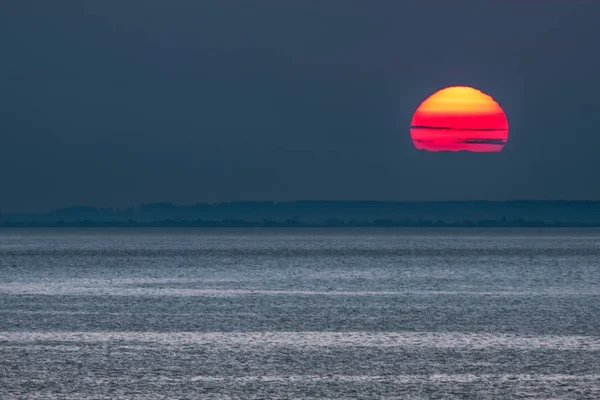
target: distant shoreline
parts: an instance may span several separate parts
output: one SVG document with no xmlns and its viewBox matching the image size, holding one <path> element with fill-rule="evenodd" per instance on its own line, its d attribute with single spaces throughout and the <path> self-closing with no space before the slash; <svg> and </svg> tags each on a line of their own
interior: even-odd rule
<svg viewBox="0 0 600 400">
<path fill-rule="evenodd" d="M 382 220 L 360 222 L 356 221 L 330 221 L 323 223 L 310 223 L 297 220 L 290 220 L 282 222 L 270 221 L 251 221 L 233 220 L 211 221 L 190 221 L 165 220 L 149 222 L 125 221 L 62 221 L 50 222 L 28 221 L 15 222 L 7 221 L 0 222 L 0 228 L 144 228 L 320 228 L 324 229 L 331 228 L 600 228 L 600 223 L 562 222 L 554 222 L 515 220 L 511 221 L 505 220 L 483 220 L 456 222 L 434 221 L 404 221 Z"/>
<path fill-rule="evenodd" d="M 343 201 L 247 202 L 200 203 L 189 205 L 179 205 L 167 202 L 141 204 L 124 208 L 103 208 L 84 206 L 74 206 L 42 213 L 0 213 L 0 227 L 50 227 L 129 228 L 154 227 L 177 228 L 183 227 L 202 228 L 409 228 L 447 227 L 452 228 L 486 227 L 495 228 L 537 227 L 574 228 L 600 227 L 600 201 L 549 201 L 508 201 L 502 202 L 480 201 L 413 202 Z"/>
</svg>

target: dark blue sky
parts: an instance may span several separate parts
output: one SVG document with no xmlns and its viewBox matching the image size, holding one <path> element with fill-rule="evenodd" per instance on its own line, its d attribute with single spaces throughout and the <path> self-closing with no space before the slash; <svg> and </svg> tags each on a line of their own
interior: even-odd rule
<svg viewBox="0 0 600 400">
<path fill-rule="evenodd" d="M 50 1 L 3 0 L 0 23 L 0 211 L 34 211 L 77 204 L 119 206 L 163 200 L 184 203 L 207 201 L 333 199 L 343 200 L 600 199 L 600 51 L 600 2 L 595 0 L 495 1 L 470 0 L 390 1 L 290 1 L 164 0 L 126 1 Z M 501 154 L 428 154 L 415 151 L 409 136 L 410 119 L 419 102 L 439 88 L 458 84 L 474 86 L 494 96 L 506 111 L 511 129 L 507 146 Z"/>
</svg>

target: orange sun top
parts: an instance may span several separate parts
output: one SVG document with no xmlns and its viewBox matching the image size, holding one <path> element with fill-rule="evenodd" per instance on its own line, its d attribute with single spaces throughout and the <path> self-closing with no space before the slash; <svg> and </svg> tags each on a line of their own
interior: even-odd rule
<svg viewBox="0 0 600 400">
<path fill-rule="evenodd" d="M 492 97 L 474 88 L 461 86 L 456 86 L 443 89 L 435 93 L 425 100 L 419 107 L 419 111 L 426 113 L 464 113 L 468 114 L 475 113 L 480 114 L 497 113 L 503 111 Z"/>
<path fill-rule="evenodd" d="M 497 102 L 490 96 L 474 88 L 462 86 L 456 86 L 443 89 L 428 97 L 416 110 L 411 123 L 411 135 L 417 148 L 429 151 L 500 151 L 506 142 L 508 134 L 508 123 L 505 113 Z"/>
</svg>

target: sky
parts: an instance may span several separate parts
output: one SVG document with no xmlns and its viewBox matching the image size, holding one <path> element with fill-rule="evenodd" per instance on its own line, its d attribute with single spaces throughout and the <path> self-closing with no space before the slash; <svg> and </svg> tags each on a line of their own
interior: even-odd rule
<svg viewBox="0 0 600 400">
<path fill-rule="evenodd" d="M 487 0 L 327 0 L 203 0 L 59 1 L 4 0 L 0 19 L 0 211 L 40 211 L 74 205 L 121 207 L 156 201 L 183 203 L 259 200 L 367 200 L 402 201 L 548 199 L 600 200 L 600 51 L 600 2 L 596 0 Z M 410 121 L 417 106 L 434 91 L 452 85 L 471 85 L 493 96 L 507 113 L 510 129 L 508 142 L 501 154 L 427 153 L 416 151 L 410 137 Z"/>
</svg>

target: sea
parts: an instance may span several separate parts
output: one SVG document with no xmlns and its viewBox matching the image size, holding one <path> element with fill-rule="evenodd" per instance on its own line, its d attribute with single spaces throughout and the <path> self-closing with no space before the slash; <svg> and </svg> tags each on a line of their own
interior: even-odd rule
<svg viewBox="0 0 600 400">
<path fill-rule="evenodd" d="M 546 399 L 600 399 L 600 229 L 549 229 L 444 228 L 412 229 L 232 229 L 88 229 L 0 229 L 0 399 Z"/>
</svg>

